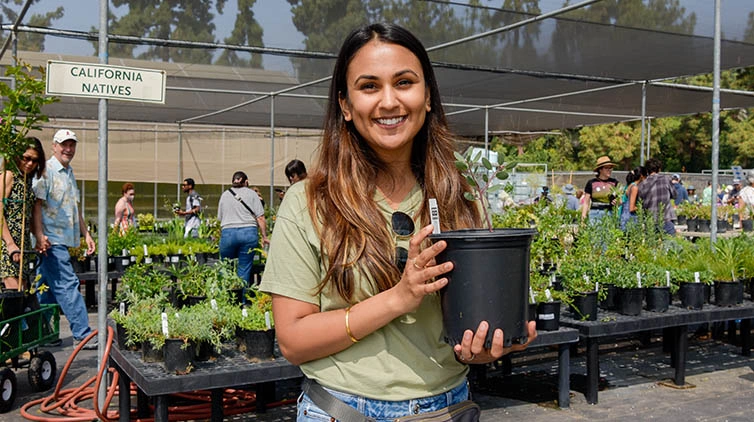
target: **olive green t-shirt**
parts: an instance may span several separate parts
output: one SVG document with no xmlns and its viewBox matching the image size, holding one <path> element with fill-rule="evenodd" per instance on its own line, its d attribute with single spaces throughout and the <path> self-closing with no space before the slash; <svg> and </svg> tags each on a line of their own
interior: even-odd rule
<svg viewBox="0 0 754 422">
<path fill-rule="evenodd" d="M 432 396 L 449 390 L 464 382 L 467 368 L 456 360 L 452 348 L 443 341 L 443 328 L 439 296 L 434 294 L 425 297 L 417 311 L 403 315 L 342 351 L 332 355 L 299 365 L 304 374 L 329 388 L 374 399 L 395 401 Z M 329 288 L 325 288 L 321 294 L 314 293 L 326 271 L 326 260 L 320 248 L 320 242 L 312 224 L 306 202 L 305 183 L 296 183 L 287 192 L 278 212 L 271 241 L 269 254 L 260 290 L 317 305 L 322 312 L 346 308 L 348 304 Z M 400 205 L 399 210 L 411 216 L 416 214 L 424 197 L 418 184 Z M 356 278 L 355 298 L 359 302 L 378 293 L 362 276 Z M 390 225 L 392 210 L 378 191 L 374 198 L 385 217 L 385 224 Z M 399 245 L 408 248 L 408 239 L 396 239 Z M 332 330 L 342 330 L 345 337 L 345 320 L 341 326 L 332 326 Z"/>
</svg>

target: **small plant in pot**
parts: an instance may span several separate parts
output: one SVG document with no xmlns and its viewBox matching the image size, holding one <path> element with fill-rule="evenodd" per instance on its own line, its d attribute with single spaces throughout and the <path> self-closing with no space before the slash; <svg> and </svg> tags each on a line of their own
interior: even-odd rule
<svg viewBox="0 0 754 422">
<path fill-rule="evenodd" d="M 644 293 L 643 276 L 640 267 L 635 260 L 622 266 L 614 267 L 615 283 L 618 288 L 616 304 L 616 308 L 619 313 L 624 315 L 635 316 L 640 314 L 643 306 Z"/>
<path fill-rule="evenodd" d="M 495 180 L 503 180 L 508 177 L 505 164 L 494 164 L 480 152 L 474 153 L 471 149 L 465 156 L 456 153 L 456 166 L 472 188 L 473 192 L 465 192 L 464 197 L 470 201 L 480 201 L 487 229 L 475 229 L 457 230 L 433 234 L 429 237 L 433 241 L 445 240 L 447 248 L 437 256 L 437 262 L 453 262 L 455 268 L 446 274 L 449 283 L 440 292 L 446 343 L 453 345 L 460 344 L 466 330 L 475 331 L 481 321 L 487 321 L 490 327 L 484 347 L 491 347 L 494 331 L 501 328 L 504 333 L 504 346 L 525 342 L 528 336 L 527 319 L 530 262 L 529 257 L 531 240 L 536 231 L 531 229 L 493 229 L 489 209 L 487 195 L 502 188 L 501 184 L 492 185 Z"/>
<path fill-rule="evenodd" d="M 718 239 L 714 246 L 714 253 L 709 260 L 709 268 L 712 274 L 714 281 L 714 292 L 715 304 L 719 306 L 732 306 L 743 302 L 743 285 L 740 280 L 743 276 L 744 257 L 747 252 L 749 239 L 744 238 L 730 238 L 726 239 Z"/>
<path fill-rule="evenodd" d="M 642 282 L 646 289 L 646 310 L 652 312 L 666 312 L 671 302 L 672 294 L 677 290 L 677 286 L 671 282 L 671 272 L 664 267 L 655 263 L 643 263 L 639 265 L 642 276 Z"/>
<path fill-rule="evenodd" d="M 598 314 L 598 301 L 604 299 L 606 295 L 606 289 L 594 281 L 596 272 L 592 261 L 571 256 L 560 265 L 560 271 L 563 278 L 563 283 L 565 290 L 570 302 L 570 311 L 576 319 L 592 321 L 596 321 Z"/>
<path fill-rule="evenodd" d="M 559 328 L 561 303 L 569 303 L 568 297 L 564 292 L 554 290 L 549 286 L 550 281 L 548 277 L 537 272 L 532 274 L 531 279 L 531 301 L 536 304 L 536 322 L 538 330 L 549 331 L 557 331 Z"/>
<path fill-rule="evenodd" d="M 234 317 L 237 328 L 238 347 L 242 353 L 253 362 L 274 359 L 274 340 L 275 336 L 274 325 L 274 321 L 272 318 L 272 301 L 271 296 L 255 290 L 255 295 L 251 302 L 244 308 L 235 308 Z"/>
</svg>

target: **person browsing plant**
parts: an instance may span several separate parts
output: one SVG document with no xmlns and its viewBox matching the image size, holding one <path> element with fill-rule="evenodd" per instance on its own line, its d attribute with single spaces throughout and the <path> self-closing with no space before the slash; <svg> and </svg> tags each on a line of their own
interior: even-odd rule
<svg viewBox="0 0 754 422">
<path fill-rule="evenodd" d="M 264 245 L 269 243 L 266 231 L 266 221 L 262 204 L 258 195 L 254 191 L 247 187 L 247 175 L 241 171 L 236 171 L 232 177 L 232 187 L 223 192 L 220 198 L 218 206 L 218 217 L 221 227 L 221 234 L 219 248 L 220 258 L 238 259 L 237 274 L 249 285 L 251 277 L 251 273 L 254 256 L 254 249 L 258 248 L 260 235 Z"/>
<path fill-rule="evenodd" d="M 135 189 L 133 183 L 125 183 L 122 188 L 122 195 L 115 205 L 115 226 L 120 234 L 123 235 L 130 228 L 135 226 L 135 212 L 133 204 L 135 196 Z"/>
<path fill-rule="evenodd" d="M 588 217 L 592 220 L 600 219 L 607 213 L 611 211 L 617 200 L 612 190 L 619 184 L 618 180 L 612 177 L 612 172 L 616 164 L 611 161 L 610 157 L 606 156 L 601 156 L 597 160 L 594 170 L 597 176 L 588 181 L 585 186 L 582 201 L 582 220 Z"/>
<path fill-rule="evenodd" d="M 446 248 L 446 241 L 428 242 L 432 230 L 427 199 L 436 197 L 440 210 L 440 225 L 443 230 L 478 227 L 483 223 L 478 203 L 466 200 L 463 195 L 473 191 L 454 166 L 454 145 L 443 110 L 437 82 L 425 48 L 410 32 L 394 24 L 373 24 L 356 29 L 344 41 L 335 64 L 319 157 L 305 181 L 291 185 L 278 213 L 261 290 L 271 294 L 278 343 L 284 356 L 329 393 L 353 408 L 363 402 L 365 415 L 380 420 L 394 419 L 418 412 L 430 412 L 468 399 L 467 363 L 488 363 L 527 345 L 504 348 L 504 332 L 496 329 L 489 349 L 483 344 L 490 325 L 485 321 L 465 332 L 462 343 L 453 347 L 443 342 L 443 328 L 438 291 L 449 282 L 444 275 L 454 267 L 450 262 L 438 264 L 435 257 Z M 313 401 L 308 386 L 298 403 L 298 421 L 330 420 L 332 414 Z M 537 336 L 533 322 L 528 327 L 529 342 Z M 410 405 L 419 398 L 423 404 L 419 410 Z"/>
</svg>

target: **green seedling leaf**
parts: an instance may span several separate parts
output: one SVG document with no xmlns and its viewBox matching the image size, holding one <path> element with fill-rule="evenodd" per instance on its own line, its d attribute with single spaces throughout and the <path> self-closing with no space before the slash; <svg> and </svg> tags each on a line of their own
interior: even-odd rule
<svg viewBox="0 0 754 422">
<path fill-rule="evenodd" d="M 506 180 L 509 176 L 508 172 L 507 172 L 503 170 L 498 172 L 495 175 L 497 179 L 502 180 Z"/>
<path fill-rule="evenodd" d="M 491 163 L 486 157 L 482 157 L 482 165 L 488 170 L 492 170 L 493 167 Z"/>
<path fill-rule="evenodd" d="M 464 192 L 464 198 L 469 201 L 472 201 L 476 200 L 475 196 L 473 193 L 469 192 Z"/>
<path fill-rule="evenodd" d="M 455 161 L 455 165 L 456 169 L 460 171 L 460 172 L 464 172 L 468 170 L 469 168 L 466 162 L 462 161 Z"/>
</svg>

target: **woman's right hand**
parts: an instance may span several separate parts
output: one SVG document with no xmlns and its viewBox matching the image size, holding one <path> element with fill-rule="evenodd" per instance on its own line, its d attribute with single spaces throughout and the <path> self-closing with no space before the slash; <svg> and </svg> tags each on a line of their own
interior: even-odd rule
<svg viewBox="0 0 754 422">
<path fill-rule="evenodd" d="M 409 242 L 408 259 L 401 280 L 393 289 L 396 293 L 405 313 L 415 311 L 420 305 L 424 296 L 438 291 L 447 285 L 448 279 L 444 277 L 437 278 L 453 269 L 453 263 L 447 262 L 437 264 L 435 259 L 437 255 L 445 249 L 447 245 L 445 241 L 439 241 L 421 251 L 421 247 L 433 230 L 433 225 L 427 225 L 411 238 Z"/>
</svg>

